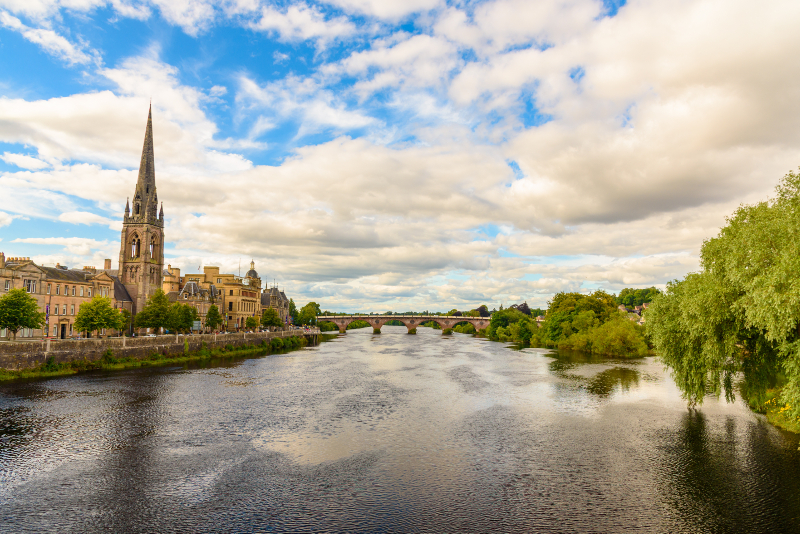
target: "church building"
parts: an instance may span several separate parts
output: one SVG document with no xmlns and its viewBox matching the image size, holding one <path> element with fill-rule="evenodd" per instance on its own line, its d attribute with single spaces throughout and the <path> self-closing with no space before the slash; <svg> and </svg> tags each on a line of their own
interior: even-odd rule
<svg viewBox="0 0 800 534">
<path fill-rule="evenodd" d="M 130 198 L 126 204 L 121 235 L 121 244 L 119 262 L 119 278 L 133 301 L 133 311 L 134 315 L 144 308 L 149 297 L 162 287 L 162 279 L 164 267 L 164 220 L 163 205 L 159 208 L 155 178 L 152 121 L 152 107 L 148 117 L 137 182 L 131 207 Z"/>
</svg>

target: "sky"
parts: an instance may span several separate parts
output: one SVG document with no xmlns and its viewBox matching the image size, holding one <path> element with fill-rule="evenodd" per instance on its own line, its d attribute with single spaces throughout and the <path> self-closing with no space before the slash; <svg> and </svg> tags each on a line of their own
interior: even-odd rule
<svg viewBox="0 0 800 534">
<path fill-rule="evenodd" d="M 252 259 L 265 285 L 274 281 L 301 306 L 312 299 L 328 310 L 350 312 L 467 309 L 525 303 L 542 308 L 557 291 L 619 291 L 626 287 L 658 287 L 698 269 L 702 241 L 714 237 L 737 206 L 768 199 L 782 176 L 800 165 L 800 31 L 800 1 L 682 0 L 661 1 L 587 0 L 340 0 L 308 1 L 226 0 L 0 0 L 0 251 L 48 265 L 101 266 L 108 257 L 117 268 L 124 203 L 134 192 L 149 106 L 152 99 L 157 185 L 166 220 L 166 262 L 189 273 L 213 264 L 230 273 L 246 272 Z"/>
</svg>

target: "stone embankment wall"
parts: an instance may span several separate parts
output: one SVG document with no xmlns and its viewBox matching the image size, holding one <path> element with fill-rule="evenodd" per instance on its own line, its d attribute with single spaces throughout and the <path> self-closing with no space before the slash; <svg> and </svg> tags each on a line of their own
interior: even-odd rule
<svg viewBox="0 0 800 534">
<path fill-rule="evenodd" d="M 184 336 L 164 335 L 153 337 L 116 337 L 100 339 L 60 340 L 53 339 L 37 341 L 0 343 L 0 367 L 9 370 L 17 370 L 34 368 L 44 363 L 51 356 L 57 364 L 80 360 L 98 361 L 109 348 L 116 359 L 130 357 L 140 359 L 148 358 L 153 352 L 168 355 L 184 354 L 186 341 L 190 352 L 200 351 L 204 342 L 209 349 L 227 346 L 256 345 L 265 340 L 295 336 L 304 336 L 312 345 L 318 342 L 319 330 L 292 329 L 276 332 L 222 334 L 205 334 Z"/>
</svg>

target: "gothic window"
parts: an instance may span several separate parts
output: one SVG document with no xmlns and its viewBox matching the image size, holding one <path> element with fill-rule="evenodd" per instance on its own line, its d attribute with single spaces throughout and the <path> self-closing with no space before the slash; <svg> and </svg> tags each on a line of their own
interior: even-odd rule
<svg viewBox="0 0 800 534">
<path fill-rule="evenodd" d="M 136 203 L 135 206 L 135 214 L 138 215 L 139 215 L 140 211 L 140 207 L 139 203 Z"/>
<path fill-rule="evenodd" d="M 156 241 L 155 237 L 151 237 L 150 250 L 150 257 L 152 258 L 156 258 L 155 253 L 157 249 L 156 246 Z"/>
</svg>

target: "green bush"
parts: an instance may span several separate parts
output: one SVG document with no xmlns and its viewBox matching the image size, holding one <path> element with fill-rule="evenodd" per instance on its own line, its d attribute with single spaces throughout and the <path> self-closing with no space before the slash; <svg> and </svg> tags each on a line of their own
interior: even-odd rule
<svg viewBox="0 0 800 534">
<path fill-rule="evenodd" d="M 453 329 L 451 328 L 445 328 L 442 333 L 442 335 L 450 335 L 453 333 Z"/>
</svg>

